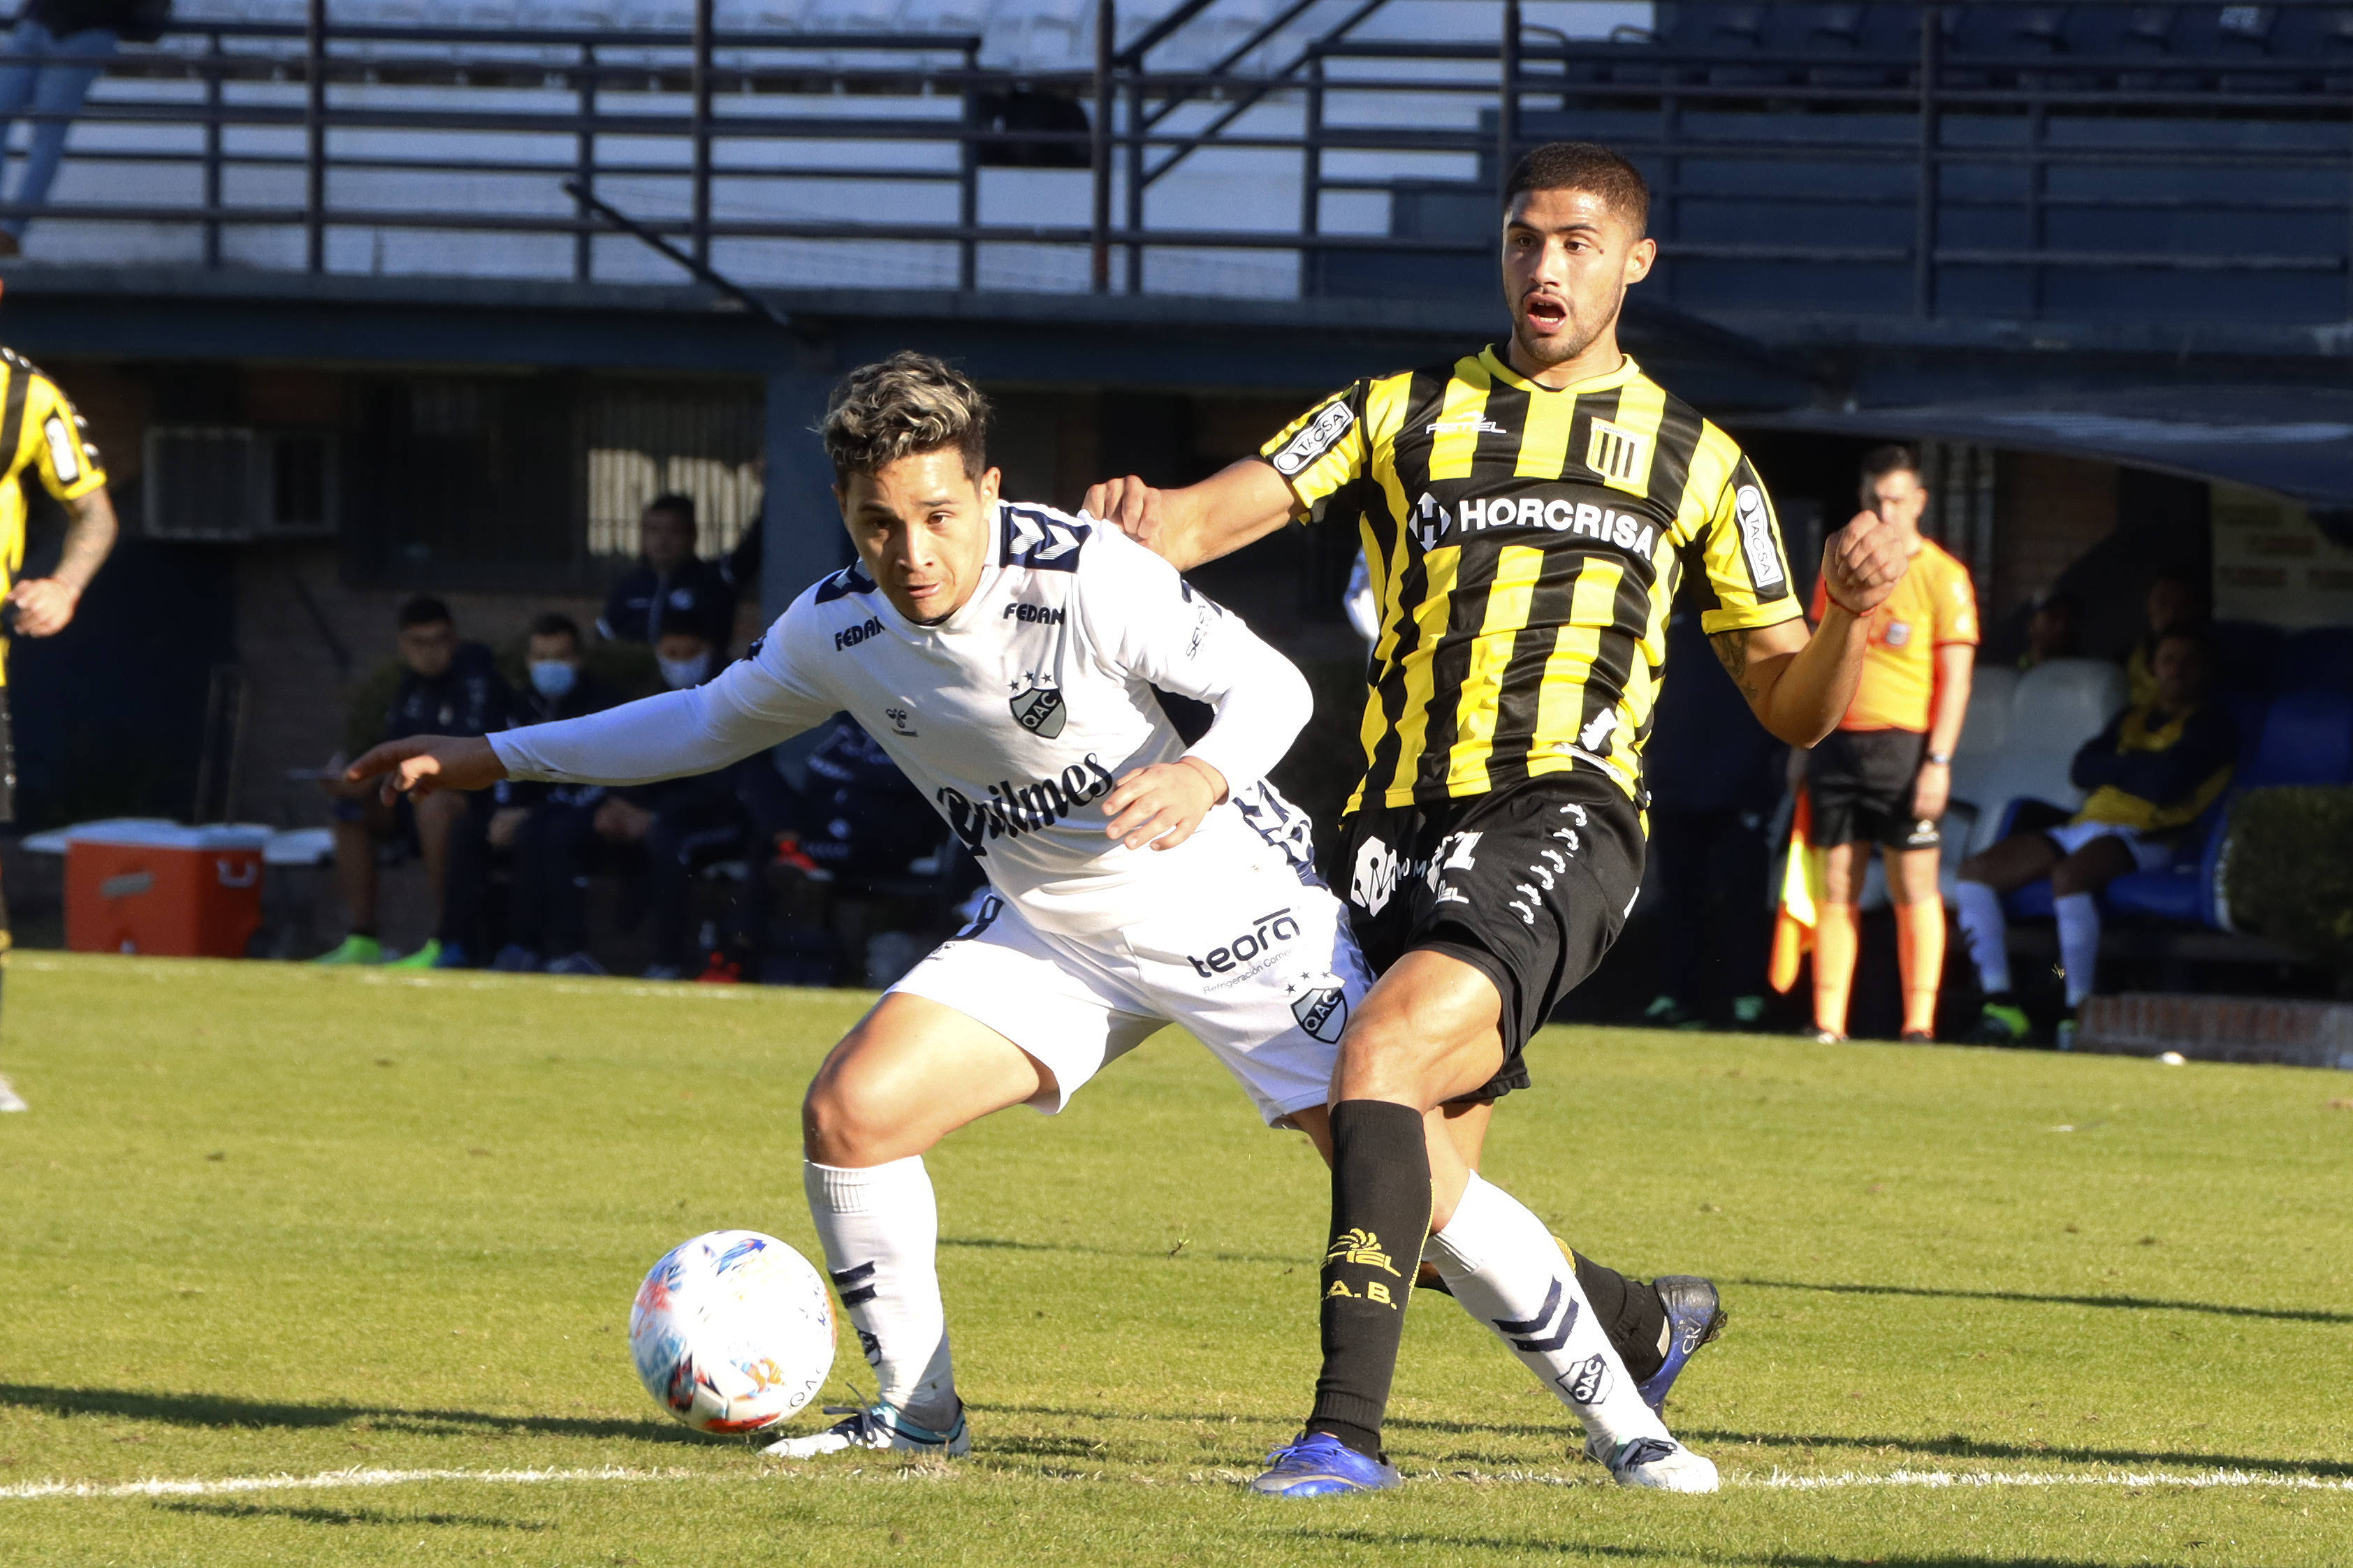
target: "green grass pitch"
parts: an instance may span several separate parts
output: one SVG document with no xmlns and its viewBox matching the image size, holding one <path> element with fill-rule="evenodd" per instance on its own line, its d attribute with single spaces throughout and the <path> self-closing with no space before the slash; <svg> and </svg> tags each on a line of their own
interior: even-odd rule
<svg viewBox="0 0 2353 1568">
<path fill-rule="evenodd" d="M 0 1132 L 0 1563 L 1594 1563 L 1630 1565 L 2347 1564 L 2353 1545 L 2353 1082 L 2315 1071 L 1630 1032 L 1550 1030 L 1532 1053 L 1539 1087 L 1502 1108 L 1486 1169 L 1588 1252 L 1640 1272 L 1704 1270 L 1723 1282 L 1734 1325 L 1686 1375 L 1669 1418 L 1727 1478 L 1710 1499 L 1624 1492 L 1568 1450 L 1563 1411 L 1447 1299 L 1412 1306 L 1389 1438 L 1411 1482 L 1400 1493 L 1298 1504 L 1252 1499 L 1238 1485 L 1303 1414 L 1315 1369 L 1314 1257 L 1325 1224 L 1323 1173 L 1303 1139 L 1265 1131 L 1208 1058 L 1171 1033 L 1114 1068 L 1055 1120 L 1017 1110 L 958 1135 L 931 1157 L 942 1203 L 943 1270 L 976 1451 L 955 1466 L 843 1459 L 784 1466 L 671 1425 L 638 1387 L 625 1352 L 626 1308 L 643 1268 L 677 1239 L 722 1226 L 768 1228 L 814 1255 L 798 1176 L 797 1102 L 813 1066 L 867 999 L 841 994 L 24 954 L 12 966 L 0 1066 L 33 1107 Z M 851 1349 L 828 1395 L 841 1401 L 866 1372 Z"/>
</svg>

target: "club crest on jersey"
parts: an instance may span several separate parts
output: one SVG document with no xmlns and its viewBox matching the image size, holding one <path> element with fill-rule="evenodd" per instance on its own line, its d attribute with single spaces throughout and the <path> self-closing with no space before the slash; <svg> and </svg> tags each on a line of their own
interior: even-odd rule
<svg viewBox="0 0 2353 1568">
<path fill-rule="evenodd" d="M 1313 1038 L 1326 1044 L 1337 1043 L 1347 1021 L 1347 1008 L 1345 989 L 1336 986 L 1307 992 L 1293 1001 L 1292 1009 L 1302 1030 Z"/>
<path fill-rule="evenodd" d="M 1287 478 L 1295 476 L 1332 448 L 1355 421 L 1355 415 L 1346 404 L 1335 402 L 1322 411 L 1271 458 L 1273 467 Z"/>
<path fill-rule="evenodd" d="M 1050 687 L 1037 687 L 1010 699 L 1009 705 L 1013 719 L 1026 731 L 1042 739 L 1052 740 L 1063 733 L 1069 715 L 1069 710 L 1060 691 Z"/>
<path fill-rule="evenodd" d="M 1599 417 L 1592 421 L 1586 466 L 1613 485 L 1638 486 L 1648 472 L 1651 443 L 1643 436 Z"/>
<path fill-rule="evenodd" d="M 1417 505 L 1409 529 L 1424 553 L 1435 549 L 1452 527 L 1453 516 L 1428 492 L 1424 492 Z"/>
<path fill-rule="evenodd" d="M 1080 549 L 1092 534 L 1092 528 L 1039 509 L 1008 506 L 1002 508 L 1002 563 L 1035 569 L 1077 571 Z"/>
</svg>

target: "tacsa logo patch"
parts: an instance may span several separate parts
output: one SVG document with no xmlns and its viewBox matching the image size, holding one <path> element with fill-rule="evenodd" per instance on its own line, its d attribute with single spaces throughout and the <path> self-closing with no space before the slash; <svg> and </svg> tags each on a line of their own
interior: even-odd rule
<svg viewBox="0 0 2353 1568">
<path fill-rule="evenodd" d="M 1377 837 L 1368 837 L 1356 855 L 1349 892 L 1350 900 L 1369 913 L 1377 914 L 1384 908 L 1398 886 L 1401 868 L 1399 857 Z"/>
<path fill-rule="evenodd" d="M 1753 581 L 1759 591 L 1783 585 L 1786 577 L 1774 542 L 1772 519 L 1760 489 L 1754 484 L 1740 486 L 1736 498 L 1736 518 Z"/>
<path fill-rule="evenodd" d="M 1271 459 L 1275 468 L 1287 478 L 1296 475 L 1329 450 L 1354 422 L 1355 415 L 1346 404 L 1335 402 L 1328 405 Z"/>
</svg>

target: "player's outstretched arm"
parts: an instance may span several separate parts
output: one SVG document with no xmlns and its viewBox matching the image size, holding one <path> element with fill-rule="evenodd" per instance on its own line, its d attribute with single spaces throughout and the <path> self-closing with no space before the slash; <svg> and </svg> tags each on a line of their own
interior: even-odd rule
<svg viewBox="0 0 2353 1568">
<path fill-rule="evenodd" d="M 1255 458 L 1244 459 L 1194 485 L 1172 489 L 1155 489 L 1134 475 L 1100 482 L 1089 489 L 1082 510 L 1087 515 L 1113 524 L 1153 550 L 1181 571 L 1205 561 L 1217 559 L 1279 530 L 1292 514 L 1293 500 L 1290 488 L 1271 465 Z"/>
<path fill-rule="evenodd" d="M 382 795 L 388 805 L 403 793 L 418 799 L 445 789 L 466 791 L 486 788 L 509 776 L 506 767 L 485 737 L 415 736 L 378 744 L 345 769 L 344 779 L 354 784 L 383 774 Z"/>
<path fill-rule="evenodd" d="M 1809 636 L 1800 617 L 1769 626 L 1714 634 L 1710 639 L 1725 667 L 1767 731 L 1792 746 L 1811 747 L 1830 733 L 1852 704 L 1858 686 L 1867 641 L 1866 621 L 1903 577 L 1910 561 L 1899 531 L 1870 512 L 1862 512 L 1826 542 L 1821 567 L 1829 602 L 1821 624 Z"/>
</svg>

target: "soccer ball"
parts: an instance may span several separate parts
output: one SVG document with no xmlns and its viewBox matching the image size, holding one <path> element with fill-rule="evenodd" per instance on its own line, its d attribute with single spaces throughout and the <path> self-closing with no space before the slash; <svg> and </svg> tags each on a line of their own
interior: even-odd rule
<svg viewBox="0 0 2353 1568">
<path fill-rule="evenodd" d="M 765 1429 L 792 1417 L 817 1395 L 830 1373 L 836 1351 L 836 1329 L 830 1300 L 818 1271 L 796 1250 L 774 1237 L 746 1229 L 709 1232 L 679 1245 L 652 1267 L 638 1289 L 629 1318 L 630 1348 L 638 1376 L 654 1399 L 683 1423 L 705 1433 L 733 1434 Z"/>
</svg>

